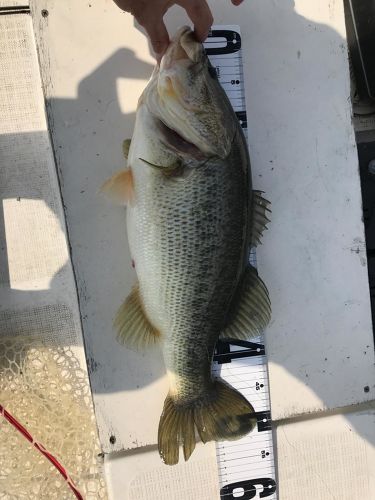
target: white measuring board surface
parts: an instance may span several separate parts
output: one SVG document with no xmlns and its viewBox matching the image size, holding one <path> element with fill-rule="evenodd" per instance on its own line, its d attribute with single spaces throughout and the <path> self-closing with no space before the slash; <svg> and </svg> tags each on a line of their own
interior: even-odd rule
<svg viewBox="0 0 375 500">
<path fill-rule="evenodd" d="M 219 442 L 216 446 L 220 485 L 220 495 L 222 500 L 240 499 L 244 500 L 265 498 L 272 500 L 277 499 L 276 486 L 276 474 L 273 447 L 267 365 L 263 337 L 259 336 L 247 341 L 218 342 L 214 358 L 213 372 L 242 393 L 253 405 L 257 418 L 257 425 L 253 432 L 238 441 Z M 240 26 L 213 26 L 204 45 L 211 63 L 216 69 L 219 81 L 226 93 L 239 120 L 246 139 L 247 137 L 247 124 L 242 59 Z M 251 264 L 256 265 L 255 251 L 250 256 Z"/>
</svg>

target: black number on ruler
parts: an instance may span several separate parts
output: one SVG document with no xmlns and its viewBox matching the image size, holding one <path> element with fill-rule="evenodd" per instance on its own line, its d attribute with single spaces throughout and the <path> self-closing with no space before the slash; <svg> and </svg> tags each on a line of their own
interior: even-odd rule
<svg viewBox="0 0 375 500">
<path fill-rule="evenodd" d="M 242 128 L 247 128 L 247 118 L 246 111 L 238 111 L 237 110 L 236 115 L 239 121 Z"/>
<path fill-rule="evenodd" d="M 222 500 L 237 500 L 235 499 L 249 500 L 255 498 L 257 494 L 257 490 L 256 486 L 258 485 L 262 487 L 262 491 L 259 492 L 259 498 L 264 498 L 272 495 L 276 490 L 276 485 L 275 481 L 271 478 L 260 478 L 258 479 L 241 481 L 227 485 L 221 488 L 220 495 Z M 241 490 L 237 492 L 235 497 L 234 495 L 234 490 Z"/>
<path fill-rule="evenodd" d="M 231 362 L 231 360 L 240 358 L 258 356 L 265 355 L 265 350 L 264 345 L 247 341 L 235 340 L 226 341 L 217 341 L 216 347 L 215 354 L 213 359 L 220 364 L 227 363 Z M 243 347 L 246 349 L 238 350 L 231 350 L 230 348 L 231 344 L 233 346 Z"/>
<path fill-rule="evenodd" d="M 259 412 L 256 412 L 257 424 L 257 428 L 258 432 L 268 431 L 272 429 L 272 425 L 271 414 L 269 410 L 265 411 Z"/>
<path fill-rule="evenodd" d="M 221 47 L 208 47 L 204 50 L 206 50 L 207 55 L 219 55 L 235 53 L 241 49 L 241 39 L 240 35 L 236 32 L 231 30 L 212 30 L 209 35 L 209 38 L 219 37 L 221 38 L 225 38 L 226 42 L 225 46 Z"/>
</svg>

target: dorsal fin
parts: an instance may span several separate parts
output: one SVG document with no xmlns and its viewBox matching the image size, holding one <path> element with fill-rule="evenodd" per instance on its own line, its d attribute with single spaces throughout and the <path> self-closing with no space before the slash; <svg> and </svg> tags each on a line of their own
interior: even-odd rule
<svg viewBox="0 0 375 500">
<path fill-rule="evenodd" d="M 261 239 L 263 232 L 267 229 L 267 225 L 270 221 L 266 214 L 272 212 L 269 208 L 270 202 L 262 197 L 263 192 L 254 190 L 253 192 L 252 211 L 253 218 L 252 219 L 252 228 L 251 247 L 255 247 L 261 243 Z"/>
<path fill-rule="evenodd" d="M 271 306 L 268 292 L 264 282 L 259 278 L 256 269 L 250 265 L 245 271 L 232 305 L 231 319 L 224 331 L 220 334 L 220 338 L 228 338 L 244 340 L 261 334 L 269 322 L 271 317 Z"/>
</svg>

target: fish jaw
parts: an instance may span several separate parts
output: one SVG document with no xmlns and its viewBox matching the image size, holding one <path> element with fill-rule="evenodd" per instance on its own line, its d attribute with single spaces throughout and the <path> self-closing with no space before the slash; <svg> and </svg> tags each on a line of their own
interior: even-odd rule
<svg viewBox="0 0 375 500">
<path fill-rule="evenodd" d="M 190 144 L 200 151 L 202 156 L 211 157 L 226 158 L 230 152 L 236 127 L 233 118 L 234 112 L 210 65 L 201 43 L 196 40 L 190 28 L 184 26 L 175 35 L 160 63 L 160 67 L 156 67 L 150 81 L 139 102 L 147 104 L 149 111 L 167 127 L 175 132 L 186 143 Z"/>
<path fill-rule="evenodd" d="M 192 31 L 188 26 L 182 26 L 176 33 L 172 39 L 170 44 L 160 63 L 160 70 L 163 71 L 170 68 L 174 62 L 183 59 L 189 59 L 193 62 L 199 62 L 204 56 L 204 50 L 202 45 L 196 40 Z"/>
</svg>

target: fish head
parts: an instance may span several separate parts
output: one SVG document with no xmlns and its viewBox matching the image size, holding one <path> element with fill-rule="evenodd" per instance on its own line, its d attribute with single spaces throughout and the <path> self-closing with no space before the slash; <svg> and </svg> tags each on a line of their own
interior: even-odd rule
<svg viewBox="0 0 375 500">
<path fill-rule="evenodd" d="M 186 145 L 191 145 L 190 151 L 198 150 L 203 157 L 215 157 L 226 158 L 230 152 L 236 128 L 236 120 L 230 104 L 217 79 L 216 71 L 211 65 L 201 43 L 196 40 L 194 34 L 188 26 L 178 30 L 152 77 L 155 81 L 148 99 L 151 112 L 159 118 L 163 124 L 171 132 L 172 142 L 181 144 L 181 150 L 189 151 Z M 176 137 L 182 138 L 180 142 L 176 141 Z"/>
</svg>

